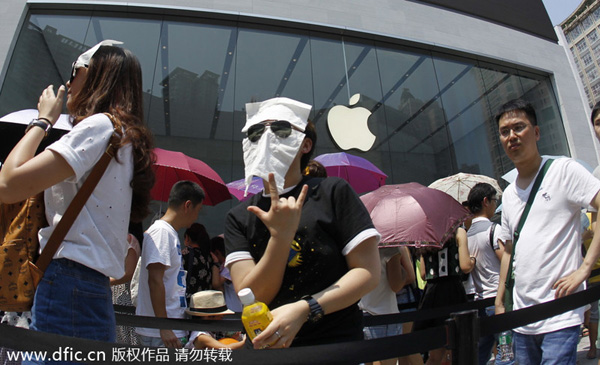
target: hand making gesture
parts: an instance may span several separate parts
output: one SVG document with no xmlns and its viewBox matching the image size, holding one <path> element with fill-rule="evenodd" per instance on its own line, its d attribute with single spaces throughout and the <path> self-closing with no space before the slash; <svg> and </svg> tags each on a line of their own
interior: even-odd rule
<svg viewBox="0 0 600 365">
<path fill-rule="evenodd" d="M 298 227 L 305 198 L 308 190 L 308 186 L 304 185 L 297 199 L 292 196 L 285 198 L 280 198 L 277 189 L 275 181 L 274 174 L 270 172 L 269 177 L 269 191 L 271 199 L 270 211 L 266 212 L 255 206 L 249 206 L 247 209 L 258 217 L 265 225 L 269 231 L 272 238 L 280 239 L 289 244 L 293 238 L 296 232 Z"/>
</svg>

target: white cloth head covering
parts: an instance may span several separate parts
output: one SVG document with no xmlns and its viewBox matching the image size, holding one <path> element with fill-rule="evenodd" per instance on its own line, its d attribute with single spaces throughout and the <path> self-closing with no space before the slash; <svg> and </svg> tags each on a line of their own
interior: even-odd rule
<svg viewBox="0 0 600 365">
<path fill-rule="evenodd" d="M 268 181 L 268 174 L 273 172 L 279 194 L 283 191 L 285 176 L 298 152 L 305 136 L 302 132 L 294 129 L 288 138 L 279 138 L 272 132 L 270 128 L 266 128 L 265 132 L 257 142 L 251 142 L 245 137 L 243 141 L 243 151 L 244 155 L 246 195 L 254 175 Z M 287 98 L 279 97 L 260 102 L 246 104 L 247 120 L 242 132 L 246 133 L 250 126 L 269 120 L 286 120 L 303 132 L 308 124 L 308 117 L 312 106 Z"/>
<path fill-rule="evenodd" d="M 295 100 L 283 97 L 278 97 L 259 102 L 246 104 L 247 121 L 242 130 L 243 133 L 246 133 L 249 127 L 267 120 L 283 120 L 288 121 L 294 126 L 304 132 L 307 125 L 309 116 L 312 106 Z"/>
<path fill-rule="evenodd" d="M 123 42 L 114 40 L 103 40 L 85 52 L 81 54 L 75 62 L 74 67 L 77 68 L 85 67 L 89 66 L 90 60 L 96 52 L 101 46 L 110 46 L 123 44 Z"/>
</svg>

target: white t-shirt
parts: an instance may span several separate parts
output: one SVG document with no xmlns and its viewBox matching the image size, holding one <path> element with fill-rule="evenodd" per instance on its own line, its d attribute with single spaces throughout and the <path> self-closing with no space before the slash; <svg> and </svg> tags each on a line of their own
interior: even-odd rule
<svg viewBox="0 0 600 365">
<path fill-rule="evenodd" d="M 500 266 L 500 261 L 497 256 L 495 250 L 499 249 L 498 240 L 500 233 L 501 227 L 497 226 L 494 231 L 493 242 L 493 249 L 490 243 L 490 231 L 492 224 L 486 217 L 477 217 L 472 220 L 472 224 L 467 233 L 468 237 L 468 246 L 470 256 L 476 257 L 476 265 L 470 276 L 471 276 L 475 290 L 475 299 L 479 300 L 496 296 L 496 292 L 498 287 Z"/>
<path fill-rule="evenodd" d="M 515 284 L 513 296 L 515 310 L 554 300 L 555 292 L 552 287 L 558 279 L 575 271 L 582 264 L 580 211 L 582 207 L 587 207 L 600 189 L 600 181 L 593 177 L 587 170 L 574 160 L 569 158 L 561 158 L 554 161 L 546 175 L 537 194 L 514 250 L 514 268 Z M 506 188 L 503 197 L 502 230 L 501 239 L 510 241 L 526 204 L 533 180 L 526 190 L 519 189 L 514 182 Z M 582 324 L 584 307 L 515 329 L 520 334 L 542 334 Z M 576 291 L 585 289 L 583 283 Z M 542 164 L 546 161 L 544 157 Z"/>
<path fill-rule="evenodd" d="M 387 247 L 385 248 L 379 248 L 381 272 L 381 278 L 378 285 L 374 290 L 363 296 L 359 303 L 359 308 L 364 311 L 372 315 L 382 315 L 386 314 L 399 313 L 397 301 L 395 292 L 393 292 L 387 278 L 387 263 L 391 258 L 400 253 L 400 247 Z"/>
<path fill-rule="evenodd" d="M 70 229 L 54 258 L 66 258 L 96 270 L 109 277 L 121 278 L 124 274 L 124 264 L 127 248 L 127 232 L 131 208 L 132 190 L 130 185 L 133 175 L 133 157 L 131 144 L 126 144 L 119 149 L 118 154 L 119 163 L 113 158 L 104 174 Z M 81 121 L 68 134 L 46 148 L 60 154 L 75 172 L 74 176 L 45 190 L 44 196 L 46 217 L 50 226 L 39 231 L 40 247 L 44 248 L 52 232 L 92 169 L 106 149 L 114 128 L 108 117 L 103 114 L 96 114 Z"/>
<path fill-rule="evenodd" d="M 147 265 L 158 262 L 166 267 L 163 278 L 165 293 L 166 310 L 168 318 L 184 318 L 187 303 L 185 298 L 186 280 L 186 273 L 181 264 L 182 260 L 180 241 L 177 232 L 169 223 L 159 219 L 152 224 L 144 234 L 144 240 L 142 246 L 142 253 L 136 315 L 147 316 L 155 316 L 150 297 L 150 291 L 148 283 L 148 274 Z M 148 328 L 137 328 L 136 333 L 151 337 L 160 337 L 160 329 Z M 180 338 L 187 336 L 187 331 L 174 330 L 175 335 Z"/>
<path fill-rule="evenodd" d="M 595 177 L 600 180 L 600 165 L 594 169 L 592 173 L 594 177 Z M 590 205 L 590 206 L 587 207 L 587 211 L 593 213 L 598 211 Z"/>
</svg>

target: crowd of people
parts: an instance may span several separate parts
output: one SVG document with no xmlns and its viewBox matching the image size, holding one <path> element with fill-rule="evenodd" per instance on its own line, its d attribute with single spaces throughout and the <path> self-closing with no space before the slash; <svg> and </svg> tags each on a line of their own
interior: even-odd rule
<svg viewBox="0 0 600 365">
<path fill-rule="evenodd" d="M 233 207 L 225 218 L 225 233 L 211 238 L 203 225 L 197 222 L 206 194 L 194 181 L 178 181 L 171 189 L 166 213 L 142 232 L 141 222 L 148 216 L 153 182 L 153 137 L 144 122 L 140 63 L 134 55 L 115 41 L 104 41 L 82 54 L 73 64 L 69 82 L 55 90 L 52 85 L 43 91 L 38 104 L 39 115 L 6 159 L 0 171 L 0 203 L 15 203 L 44 190 L 48 226 L 39 232 L 41 250 L 108 143 L 116 144 L 118 151 L 48 267 L 36 291 L 29 327 L 33 330 L 112 342 L 176 348 L 282 348 L 381 338 L 442 325 L 445 319 L 417 320 L 412 327 L 397 323 L 363 327 L 363 317 L 399 313 L 410 300 L 423 310 L 468 302 L 463 278 L 469 274 L 475 300 L 495 298 L 495 305 L 482 309 L 480 316 L 488 317 L 546 302 L 582 290 L 600 254 L 600 235 L 596 223 L 600 181 L 571 158 L 550 159 L 540 155 L 536 143 L 541 134 L 534 108 L 524 100 L 513 100 L 503 105 L 496 115 L 501 146 L 518 171 L 517 179 L 502 192 L 485 182 L 473 186 L 464 205 L 472 218 L 454 229 L 448 240 L 435 247 L 379 247 L 380 235 L 362 201 L 345 180 L 328 176 L 324 167 L 311 158 L 317 143 L 316 128 L 309 118 L 312 106 L 282 97 L 246 104 L 247 119 L 242 131 L 246 183 L 259 176 L 264 182 L 264 191 Z M 479 364 L 486 364 L 496 352 L 495 364 L 574 364 L 585 308 L 580 308 L 512 330 L 514 359 L 493 346 L 500 343 L 496 334 L 479 339 Z M 136 305 L 136 315 L 169 318 L 198 317 L 215 321 L 243 309 L 236 292 L 243 288 L 251 288 L 257 300 L 267 303 L 274 319 L 252 342 L 241 332 L 188 331 L 147 328 L 117 328 L 112 304 Z M 73 120 L 73 129 L 39 154 L 34 153 L 60 115 L 65 97 L 67 109 Z M 440 364 L 448 358 L 447 350 L 441 347 L 426 354 L 395 359 L 380 359 L 380 364 Z M 588 325 L 591 338 L 597 339 L 598 303 L 593 303 Z M 583 238 L 580 220 L 582 208 L 591 211 L 591 227 Z M 600 141 L 600 104 L 593 109 L 591 120 Z M 502 198 L 501 224 L 491 222 Z M 418 278 L 426 282 L 424 290 L 418 290 Z M 595 342 L 587 356 L 596 357 Z M 581 254 L 583 240 L 587 240 L 584 258 Z"/>
</svg>

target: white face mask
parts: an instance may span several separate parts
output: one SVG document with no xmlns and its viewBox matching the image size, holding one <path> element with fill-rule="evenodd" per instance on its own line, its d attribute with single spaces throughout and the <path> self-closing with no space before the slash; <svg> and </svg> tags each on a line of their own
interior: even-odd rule
<svg viewBox="0 0 600 365">
<path fill-rule="evenodd" d="M 243 138 L 243 149 L 245 168 L 246 195 L 254 175 L 268 181 L 268 174 L 273 173 L 279 194 L 283 192 L 285 176 L 289 169 L 300 148 L 305 137 L 304 133 L 293 129 L 289 137 L 285 138 L 278 137 L 272 132 L 270 127 L 266 127 L 265 131 L 258 141 L 253 143 L 247 138 Z M 268 192 L 268 185 L 265 185 L 265 191 Z"/>
</svg>

